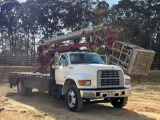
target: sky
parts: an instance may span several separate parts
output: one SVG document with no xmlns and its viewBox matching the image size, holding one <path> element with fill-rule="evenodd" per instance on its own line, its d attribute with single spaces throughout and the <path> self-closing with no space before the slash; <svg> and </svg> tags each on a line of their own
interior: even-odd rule
<svg viewBox="0 0 160 120">
<path fill-rule="evenodd" d="M 108 2 L 110 7 L 115 4 L 119 4 L 118 3 L 119 0 L 106 0 L 106 2 Z"/>
<path fill-rule="evenodd" d="M 120 0 L 105 0 L 109 3 L 110 7 L 114 4 L 118 4 L 118 1 Z M 26 1 L 24 0 L 18 0 L 20 3 Z"/>
</svg>

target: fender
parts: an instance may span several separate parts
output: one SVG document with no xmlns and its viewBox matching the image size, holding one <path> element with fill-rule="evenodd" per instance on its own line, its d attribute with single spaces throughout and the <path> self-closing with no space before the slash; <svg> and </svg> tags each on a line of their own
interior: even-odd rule
<svg viewBox="0 0 160 120">
<path fill-rule="evenodd" d="M 76 73 L 78 72 L 70 74 L 67 76 L 66 75 L 66 80 L 65 81 L 69 79 L 71 79 L 75 81 L 77 88 L 84 88 L 82 89 L 89 88 L 96 88 L 92 86 L 93 82 L 98 81 L 93 79 L 97 78 L 96 75 L 84 73 Z M 91 80 L 91 86 L 81 86 L 78 84 L 78 80 Z"/>
</svg>

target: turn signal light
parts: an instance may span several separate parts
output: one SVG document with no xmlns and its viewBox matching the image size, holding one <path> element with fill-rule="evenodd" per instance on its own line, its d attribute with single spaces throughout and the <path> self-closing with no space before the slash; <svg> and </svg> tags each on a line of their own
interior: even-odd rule
<svg viewBox="0 0 160 120">
<path fill-rule="evenodd" d="M 87 86 L 91 85 L 91 80 L 78 80 L 78 84 L 81 86 Z"/>
</svg>

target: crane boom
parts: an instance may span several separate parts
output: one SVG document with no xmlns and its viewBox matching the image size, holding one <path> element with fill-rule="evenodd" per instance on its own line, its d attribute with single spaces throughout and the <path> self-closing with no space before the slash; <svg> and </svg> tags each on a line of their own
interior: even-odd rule
<svg viewBox="0 0 160 120">
<path fill-rule="evenodd" d="M 103 25 L 102 24 L 100 25 L 88 28 L 81 29 L 81 30 L 69 33 L 70 34 L 62 35 L 58 36 L 45 41 L 46 46 L 47 45 L 50 45 L 56 43 L 56 42 L 60 42 L 68 40 L 72 40 L 76 38 L 80 38 L 86 36 L 84 35 L 89 35 L 93 33 L 102 29 L 103 28 L 104 29 Z"/>
</svg>

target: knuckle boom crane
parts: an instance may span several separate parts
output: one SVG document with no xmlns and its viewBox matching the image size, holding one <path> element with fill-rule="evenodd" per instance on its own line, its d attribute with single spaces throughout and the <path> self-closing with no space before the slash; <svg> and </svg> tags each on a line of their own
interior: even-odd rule
<svg viewBox="0 0 160 120">
<path fill-rule="evenodd" d="M 72 32 L 68 34 L 55 37 L 52 38 L 44 41 L 44 45 L 48 46 L 52 45 L 51 49 L 55 51 L 61 52 L 70 51 L 75 51 L 82 47 L 90 48 L 93 46 L 99 47 L 100 46 L 105 46 L 111 53 L 106 57 L 110 58 L 109 64 L 113 64 L 118 65 L 121 67 L 129 74 L 147 75 L 150 69 L 155 53 L 154 51 L 145 49 L 127 42 L 118 41 L 118 33 L 110 28 L 103 25 L 99 25 L 89 28 L 85 28 L 78 31 Z M 44 55 L 45 57 L 43 64 L 50 60 L 50 56 L 49 58 L 47 51 Z M 48 50 L 49 46 L 47 49 L 47 46 L 45 50 L 44 48 L 44 51 Z"/>
</svg>

